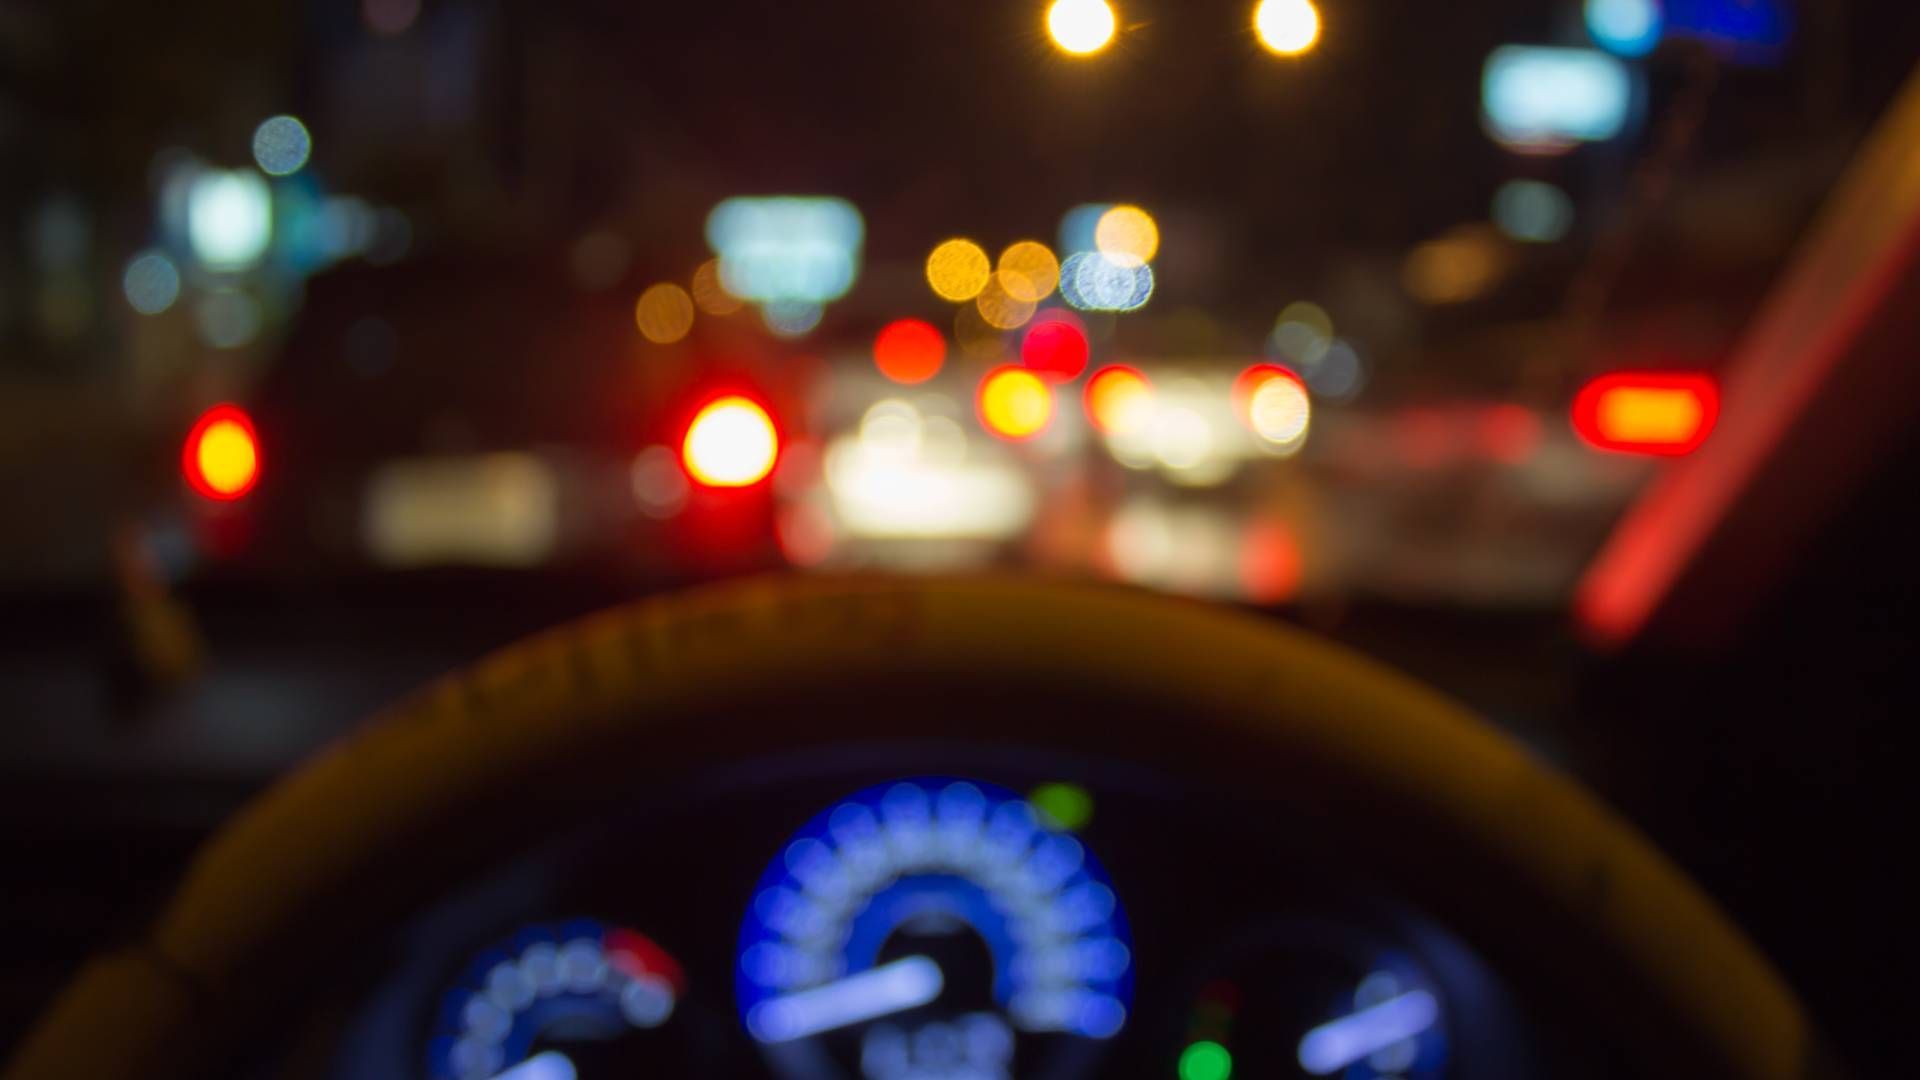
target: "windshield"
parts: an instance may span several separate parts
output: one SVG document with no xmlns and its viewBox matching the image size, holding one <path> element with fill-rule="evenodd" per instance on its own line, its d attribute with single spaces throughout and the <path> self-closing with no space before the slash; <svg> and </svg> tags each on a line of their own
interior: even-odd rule
<svg viewBox="0 0 1920 1080">
<path fill-rule="evenodd" d="M 1118 2 L 524 5 L 370 0 L 353 4 L 5 8 L 2 209 L 12 228 L 0 268 L 7 588 L 143 579 L 325 580 L 450 567 L 669 581 L 748 569 L 1039 567 L 1254 604 L 1337 602 L 1352 595 L 1475 608 L 1560 608 L 1651 476 L 1712 438 L 1721 380 L 1914 57 L 1907 5 L 1743 0 Z"/>
</svg>

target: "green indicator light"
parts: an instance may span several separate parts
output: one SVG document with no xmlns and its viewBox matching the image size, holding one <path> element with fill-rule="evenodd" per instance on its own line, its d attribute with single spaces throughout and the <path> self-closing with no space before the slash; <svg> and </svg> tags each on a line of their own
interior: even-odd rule
<svg viewBox="0 0 1920 1080">
<path fill-rule="evenodd" d="M 1090 821 L 1093 811 L 1093 799 L 1089 792 L 1079 785 L 1063 782 L 1053 782 L 1040 785 L 1029 794 L 1029 801 L 1048 823 L 1061 830 L 1072 832 L 1082 828 Z"/>
<path fill-rule="evenodd" d="M 1232 1057 L 1229 1051 L 1218 1043 L 1210 1041 L 1199 1041 L 1188 1046 L 1181 1055 L 1178 1066 L 1179 1080 L 1228 1080 L 1232 1072 Z"/>
</svg>

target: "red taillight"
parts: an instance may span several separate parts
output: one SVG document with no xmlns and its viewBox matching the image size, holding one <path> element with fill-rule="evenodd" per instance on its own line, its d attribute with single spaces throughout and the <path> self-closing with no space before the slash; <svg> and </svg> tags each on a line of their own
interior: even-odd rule
<svg viewBox="0 0 1920 1080">
<path fill-rule="evenodd" d="M 750 487 L 765 479 L 773 470 L 779 455 L 779 435 L 769 414 L 760 404 L 740 395 L 727 395 L 711 401 L 698 410 L 682 441 L 682 464 L 691 478 L 703 486 L 719 488 Z"/>
<path fill-rule="evenodd" d="M 189 485 L 202 496 L 217 501 L 232 501 L 241 498 L 255 486 L 259 478 L 260 460 L 258 438 L 252 421 L 242 409 L 232 404 L 220 404 L 206 411 L 191 428 L 182 451 L 182 473 Z"/>
<path fill-rule="evenodd" d="M 1235 413 L 1242 422 L 1252 428 L 1251 407 L 1253 398 L 1268 381 L 1279 377 L 1300 382 L 1299 376 L 1286 367 L 1270 363 L 1257 363 L 1248 367 L 1237 376 L 1231 388 L 1231 398 Z"/>
<path fill-rule="evenodd" d="M 1713 431 L 1719 412 L 1719 389 L 1708 375 L 1628 372 L 1610 374 L 1593 380 L 1576 396 L 1571 417 L 1577 434 L 1592 447 L 1613 452 L 1670 456 L 1686 455 L 1699 447 Z"/>
<path fill-rule="evenodd" d="M 1111 365 L 1100 370 L 1089 379 L 1084 392 L 1085 409 L 1090 421 L 1097 430 L 1109 434 L 1133 434 L 1145 429 L 1152 419 L 1154 408 L 1154 392 L 1148 379 L 1136 369 L 1122 365 Z"/>
<path fill-rule="evenodd" d="M 1071 380 L 1079 376 L 1088 364 L 1090 353 L 1088 340 L 1077 319 L 1063 312 L 1033 323 L 1023 339 L 1021 355 L 1024 366 L 1046 378 L 1058 381 Z"/>
<path fill-rule="evenodd" d="M 887 325 L 876 337 L 873 352 L 876 365 L 883 375 L 896 383 L 911 385 L 922 383 L 937 375 L 947 356 L 947 343 L 940 331 L 926 322 L 915 319 L 901 319 Z"/>
</svg>

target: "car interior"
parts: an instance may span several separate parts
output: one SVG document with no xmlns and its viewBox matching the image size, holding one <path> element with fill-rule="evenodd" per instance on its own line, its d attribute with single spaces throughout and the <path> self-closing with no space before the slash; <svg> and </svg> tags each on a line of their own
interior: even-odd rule
<svg viewBox="0 0 1920 1080">
<path fill-rule="evenodd" d="M 0 816 L 0 1076 L 11 1078 L 996 1080 L 1587 1077 L 1836 1078 L 1910 1073 L 1914 889 L 1898 866 L 1917 810 L 1906 768 L 1920 705 L 1920 6 L 1884 0 L 998 0 L 988 4 L 391 0 L 143 6 L 0 4 Z"/>
</svg>

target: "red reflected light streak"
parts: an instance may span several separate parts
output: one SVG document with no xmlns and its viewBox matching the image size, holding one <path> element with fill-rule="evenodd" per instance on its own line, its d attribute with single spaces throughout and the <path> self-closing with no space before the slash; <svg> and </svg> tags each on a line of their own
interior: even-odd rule
<svg viewBox="0 0 1920 1080">
<path fill-rule="evenodd" d="M 1850 490 L 1883 441 L 1907 423 L 1914 377 L 1900 350 L 1883 347 L 1892 334 L 1910 342 L 1913 270 L 1920 261 L 1920 188 L 1912 184 L 1912 147 L 1920 136 L 1920 83 L 1910 83 L 1892 102 L 1722 371 L 1726 407 L 1712 440 L 1660 472 L 1628 512 L 1584 574 L 1575 594 L 1576 619 L 1597 643 L 1616 648 L 1649 634 L 1697 647 L 1729 635 L 1813 529 Z M 1712 589 L 1719 603 L 1686 603 L 1686 589 Z M 1843 425 L 1809 430 L 1811 421 L 1844 414 Z"/>
</svg>

